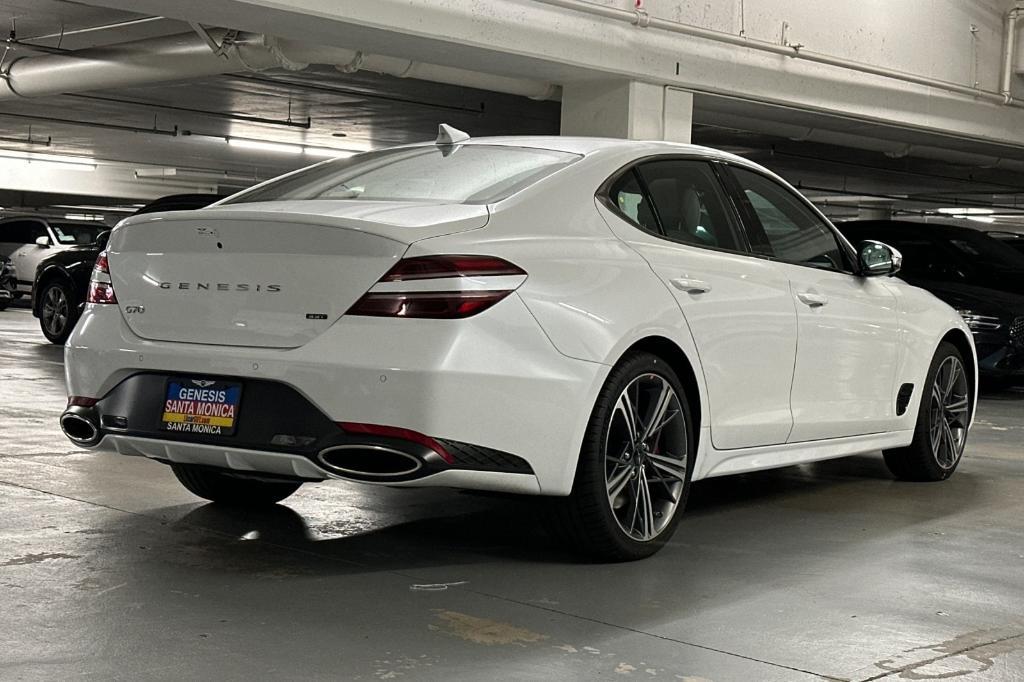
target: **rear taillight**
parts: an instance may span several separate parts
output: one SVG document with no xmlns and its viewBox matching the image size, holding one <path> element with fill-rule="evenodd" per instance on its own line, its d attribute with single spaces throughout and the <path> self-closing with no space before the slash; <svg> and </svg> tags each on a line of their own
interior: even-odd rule
<svg viewBox="0 0 1024 682">
<path fill-rule="evenodd" d="M 111 280 L 107 255 L 105 251 L 97 257 L 90 280 L 86 299 L 88 303 L 101 304 L 116 304 L 117 300 Z"/>
<path fill-rule="evenodd" d="M 445 255 L 407 258 L 400 261 L 381 278 L 375 287 L 353 304 L 346 314 L 365 316 L 446 319 L 460 319 L 475 315 L 489 308 L 507 296 L 523 282 L 527 273 L 517 266 L 497 257 L 469 255 Z M 432 286 L 429 280 L 438 280 Z"/>
<path fill-rule="evenodd" d="M 488 256 L 462 255 L 443 256 L 430 256 L 402 259 L 381 278 L 380 282 L 407 281 L 438 278 L 500 276 L 520 276 L 526 274 L 521 268 L 502 259 Z"/>
</svg>

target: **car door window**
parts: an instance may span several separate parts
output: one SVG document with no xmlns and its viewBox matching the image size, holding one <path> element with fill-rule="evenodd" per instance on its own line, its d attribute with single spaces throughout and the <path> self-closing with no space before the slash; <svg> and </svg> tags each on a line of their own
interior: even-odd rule
<svg viewBox="0 0 1024 682">
<path fill-rule="evenodd" d="M 844 251 L 832 229 L 799 198 L 782 185 L 759 173 L 734 167 L 732 172 L 745 196 L 752 218 L 756 224 L 751 227 L 762 232 L 765 239 L 751 239 L 755 251 L 787 262 L 819 268 L 840 271 L 849 271 Z"/>
<path fill-rule="evenodd" d="M 661 234 L 671 240 L 691 245 L 733 250 L 740 250 L 739 241 L 724 200 L 720 183 L 708 163 L 701 161 L 678 159 L 669 159 L 641 164 L 637 170 L 651 198 Z"/>
</svg>

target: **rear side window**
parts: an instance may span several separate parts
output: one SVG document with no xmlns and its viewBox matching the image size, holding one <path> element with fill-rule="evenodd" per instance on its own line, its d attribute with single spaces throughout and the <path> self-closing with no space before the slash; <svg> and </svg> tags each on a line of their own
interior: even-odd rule
<svg viewBox="0 0 1024 682">
<path fill-rule="evenodd" d="M 320 164 L 234 196 L 224 204 L 292 200 L 433 201 L 448 203 L 482 204 L 500 201 L 580 159 L 581 155 L 551 150 L 513 146 L 472 144 L 445 148 L 433 146 L 399 148 L 367 153 Z"/>
<path fill-rule="evenodd" d="M 652 209 L 651 202 L 644 192 L 635 173 L 631 171 L 622 176 L 610 189 L 610 198 L 621 213 L 645 229 L 651 232 L 658 232 L 658 226 Z"/>
</svg>

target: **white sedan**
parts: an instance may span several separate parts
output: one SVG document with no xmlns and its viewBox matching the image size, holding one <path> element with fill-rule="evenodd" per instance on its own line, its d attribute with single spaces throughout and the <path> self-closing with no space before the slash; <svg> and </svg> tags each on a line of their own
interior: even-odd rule
<svg viewBox="0 0 1024 682">
<path fill-rule="evenodd" d="M 953 308 L 894 277 L 901 256 L 884 244 L 869 241 L 855 250 L 811 204 L 777 176 L 739 157 L 697 146 L 605 139 L 518 137 L 472 139 L 444 125 L 437 141 L 377 151 L 315 165 L 254 187 L 205 210 L 134 217 L 117 226 L 95 268 L 87 308 L 66 347 L 69 404 L 61 426 L 75 443 L 163 461 L 198 496 L 225 504 L 269 504 L 285 498 L 306 481 L 341 479 L 393 486 L 441 486 L 552 496 L 556 526 L 592 556 L 618 561 L 650 555 L 671 537 L 693 480 L 882 450 L 890 470 L 901 479 L 938 481 L 951 475 L 961 458 L 975 406 L 977 369 L 971 333 Z"/>
</svg>

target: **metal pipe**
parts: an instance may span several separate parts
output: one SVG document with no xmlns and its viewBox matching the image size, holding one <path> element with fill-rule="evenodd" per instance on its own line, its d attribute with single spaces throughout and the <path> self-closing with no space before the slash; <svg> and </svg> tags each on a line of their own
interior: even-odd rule
<svg viewBox="0 0 1024 682">
<path fill-rule="evenodd" d="M 107 47 L 82 50 L 66 54 L 19 58 L 12 61 L 0 75 L 7 88 L 0 87 L 0 100 L 18 97 L 33 97 L 131 86 L 272 68 L 302 70 L 312 63 L 338 65 L 342 71 L 366 70 L 391 75 L 490 90 L 539 99 L 554 98 L 560 89 L 547 82 L 498 76 L 451 67 L 414 62 L 406 59 L 366 54 L 352 49 L 312 45 L 255 34 L 203 28 L 200 35 L 191 33 L 141 40 Z"/>
<path fill-rule="evenodd" d="M 807 50 L 798 44 L 784 45 L 690 25 L 675 21 L 652 17 L 642 9 L 630 10 L 595 4 L 582 0 L 536 0 L 545 4 L 626 22 L 642 28 L 652 28 L 793 58 L 837 67 L 970 96 L 979 99 L 1024 108 L 1024 104 L 1013 100 L 1008 101 L 1002 92 L 993 92 L 951 82 L 832 56 Z"/>
<path fill-rule="evenodd" d="M 60 38 L 69 36 L 101 31 L 118 29 L 152 22 L 165 20 L 165 17 L 157 16 L 152 16 L 107 24 L 68 30 L 49 34 L 20 38 L 21 42 L 28 41 L 42 40 L 52 38 Z"/>
<path fill-rule="evenodd" d="M 1005 43 L 1003 47 L 1003 60 L 1001 74 L 1001 93 L 1004 97 L 1005 103 L 1009 104 L 1013 102 L 1012 85 L 1015 68 L 1015 63 L 1017 36 L 1017 21 L 1024 13 L 1024 8 L 1016 7 L 1009 10 L 1004 17 L 1004 31 Z"/>
</svg>

